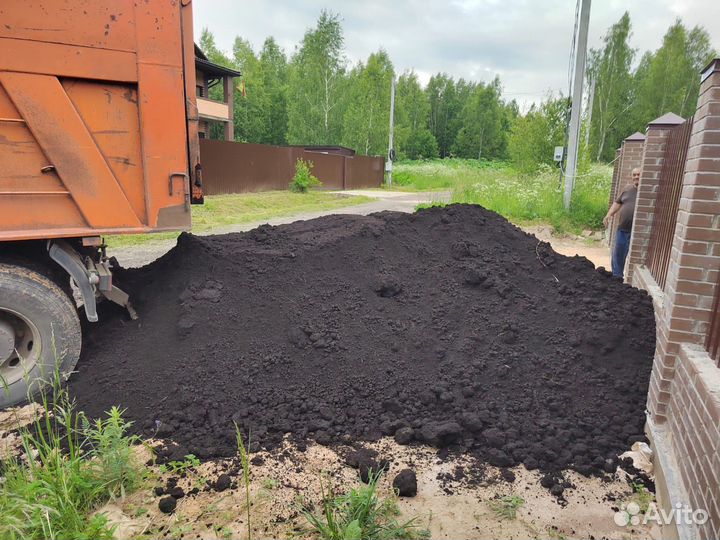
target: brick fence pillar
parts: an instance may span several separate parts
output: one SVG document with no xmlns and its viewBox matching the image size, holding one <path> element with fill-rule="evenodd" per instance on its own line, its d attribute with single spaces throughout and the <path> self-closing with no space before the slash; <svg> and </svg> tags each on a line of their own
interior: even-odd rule
<svg viewBox="0 0 720 540">
<path fill-rule="evenodd" d="M 631 174 L 633 169 L 642 167 L 644 145 L 646 137 L 641 133 L 637 132 L 624 139 L 621 148 L 615 153 L 618 160 L 614 169 L 611 192 L 610 205 L 614 202 L 617 197 L 627 185 L 631 183 Z M 608 244 L 612 252 L 617 224 L 619 219 L 617 215 L 615 215 L 608 227 Z"/>
<path fill-rule="evenodd" d="M 657 346 L 648 399 L 648 409 L 656 423 L 663 423 L 680 344 L 685 343 L 703 344 L 707 332 L 720 266 L 720 59 L 716 59 L 704 70 L 697 110 L 694 118 L 685 167 L 681 196 L 664 294 L 663 306 L 657 317 Z"/>
<path fill-rule="evenodd" d="M 676 126 L 683 123 L 684 119 L 673 113 L 667 113 L 648 124 L 644 146 L 641 177 L 636 202 L 625 281 L 631 284 L 636 266 L 645 264 L 659 182 L 664 156 L 666 142 L 669 131 Z"/>
<path fill-rule="evenodd" d="M 620 172 L 622 165 L 622 145 L 617 149 L 616 149 L 613 168 L 612 180 L 608 203 L 608 207 L 609 209 L 616 197 L 617 188 L 619 181 Z M 615 223 L 615 219 L 614 217 L 608 225 L 605 232 L 605 237 L 607 241 L 607 244 L 612 252 L 613 242 L 614 244 Z"/>
</svg>

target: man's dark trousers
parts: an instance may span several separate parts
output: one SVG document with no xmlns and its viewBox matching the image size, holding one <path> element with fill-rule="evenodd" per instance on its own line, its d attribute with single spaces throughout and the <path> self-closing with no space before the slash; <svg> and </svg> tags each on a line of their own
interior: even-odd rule
<svg viewBox="0 0 720 540">
<path fill-rule="evenodd" d="M 629 248 L 631 232 L 630 231 L 616 230 L 615 243 L 612 255 L 612 270 L 613 276 L 623 278 L 625 263 Z"/>
</svg>

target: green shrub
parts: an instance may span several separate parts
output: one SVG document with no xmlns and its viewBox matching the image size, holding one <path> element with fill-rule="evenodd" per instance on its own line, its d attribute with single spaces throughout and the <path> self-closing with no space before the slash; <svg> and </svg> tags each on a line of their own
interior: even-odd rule
<svg viewBox="0 0 720 540">
<path fill-rule="evenodd" d="M 318 178 L 313 175 L 311 170 L 313 166 L 312 161 L 305 161 L 300 157 L 296 162 L 296 171 L 290 186 L 291 191 L 298 193 L 306 193 L 310 188 L 322 185 Z"/>
</svg>

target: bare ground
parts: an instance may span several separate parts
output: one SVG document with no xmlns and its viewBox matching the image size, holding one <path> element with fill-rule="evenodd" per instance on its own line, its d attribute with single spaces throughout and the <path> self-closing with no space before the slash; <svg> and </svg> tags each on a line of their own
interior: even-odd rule
<svg viewBox="0 0 720 540">
<path fill-rule="evenodd" d="M 437 458 L 436 451 L 426 447 L 412 448 L 400 446 L 388 438 L 369 446 L 392 459 L 392 465 L 380 482 L 381 495 L 392 496 L 391 482 L 399 470 L 410 467 L 418 471 L 418 496 L 399 500 L 400 521 L 416 518 L 419 526 L 428 530 L 432 539 L 533 538 L 599 538 L 638 539 L 659 537 L 659 532 L 646 527 L 618 527 L 613 520 L 615 509 L 624 501 L 632 500 L 635 496 L 620 472 L 605 479 L 583 477 L 569 472 L 567 476 L 577 487 L 568 492 L 566 501 L 560 502 L 539 485 L 539 474 L 520 467 L 513 469 L 517 479 L 511 483 L 503 481 L 497 469 L 481 467 L 464 458 L 442 461 Z M 310 538 L 307 521 L 298 513 L 302 506 L 320 507 L 322 488 L 340 493 L 361 485 L 357 471 L 347 466 L 342 456 L 334 450 L 313 444 L 302 452 L 287 444 L 283 449 L 253 454 L 255 465 L 251 466 L 251 507 L 250 518 L 252 538 Z M 248 538 L 244 484 L 240 474 L 235 474 L 231 489 L 219 493 L 211 489 L 180 499 L 176 511 L 169 516 L 158 511 L 158 499 L 148 487 L 102 509 L 119 525 L 118 537 L 221 538 Z M 187 491 L 213 481 L 224 471 L 237 469 L 237 459 L 204 464 L 178 483 Z M 492 502 L 505 495 L 520 496 L 525 502 L 518 510 L 516 519 L 503 519 L 491 508 Z M 458 474 L 460 468 L 466 476 L 463 481 L 442 480 Z"/>
</svg>

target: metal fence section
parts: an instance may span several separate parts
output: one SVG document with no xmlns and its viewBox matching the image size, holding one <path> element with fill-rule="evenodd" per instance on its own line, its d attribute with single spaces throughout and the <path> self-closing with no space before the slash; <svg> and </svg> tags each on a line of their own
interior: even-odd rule
<svg viewBox="0 0 720 540">
<path fill-rule="evenodd" d="M 669 132 L 664 151 L 664 158 L 660 174 L 654 216 L 648 245 L 647 258 L 647 266 L 660 288 L 665 287 L 668 265 L 670 259 L 682 187 L 687 151 L 693 123 L 692 117 Z"/>
<path fill-rule="evenodd" d="M 719 273 L 716 288 L 715 298 L 713 304 L 713 308 L 710 317 L 709 325 L 706 340 L 706 348 L 709 354 L 720 367 L 720 275 Z"/>
<path fill-rule="evenodd" d="M 295 164 L 299 158 L 313 163 L 312 172 L 322 183 L 322 189 L 342 190 L 380 187 L 384 178 L 384 157 L 350 155 L 346 152 L 332 153 L 331 149 L 327 151 L 310 150 L 302 147 L 287 147 L 203 139 L 200 143 L 200 154 L 203 171 L 203 182 L 205 195 L 212 195 L 287 189 L 295 173 Z"/>
</svg>

